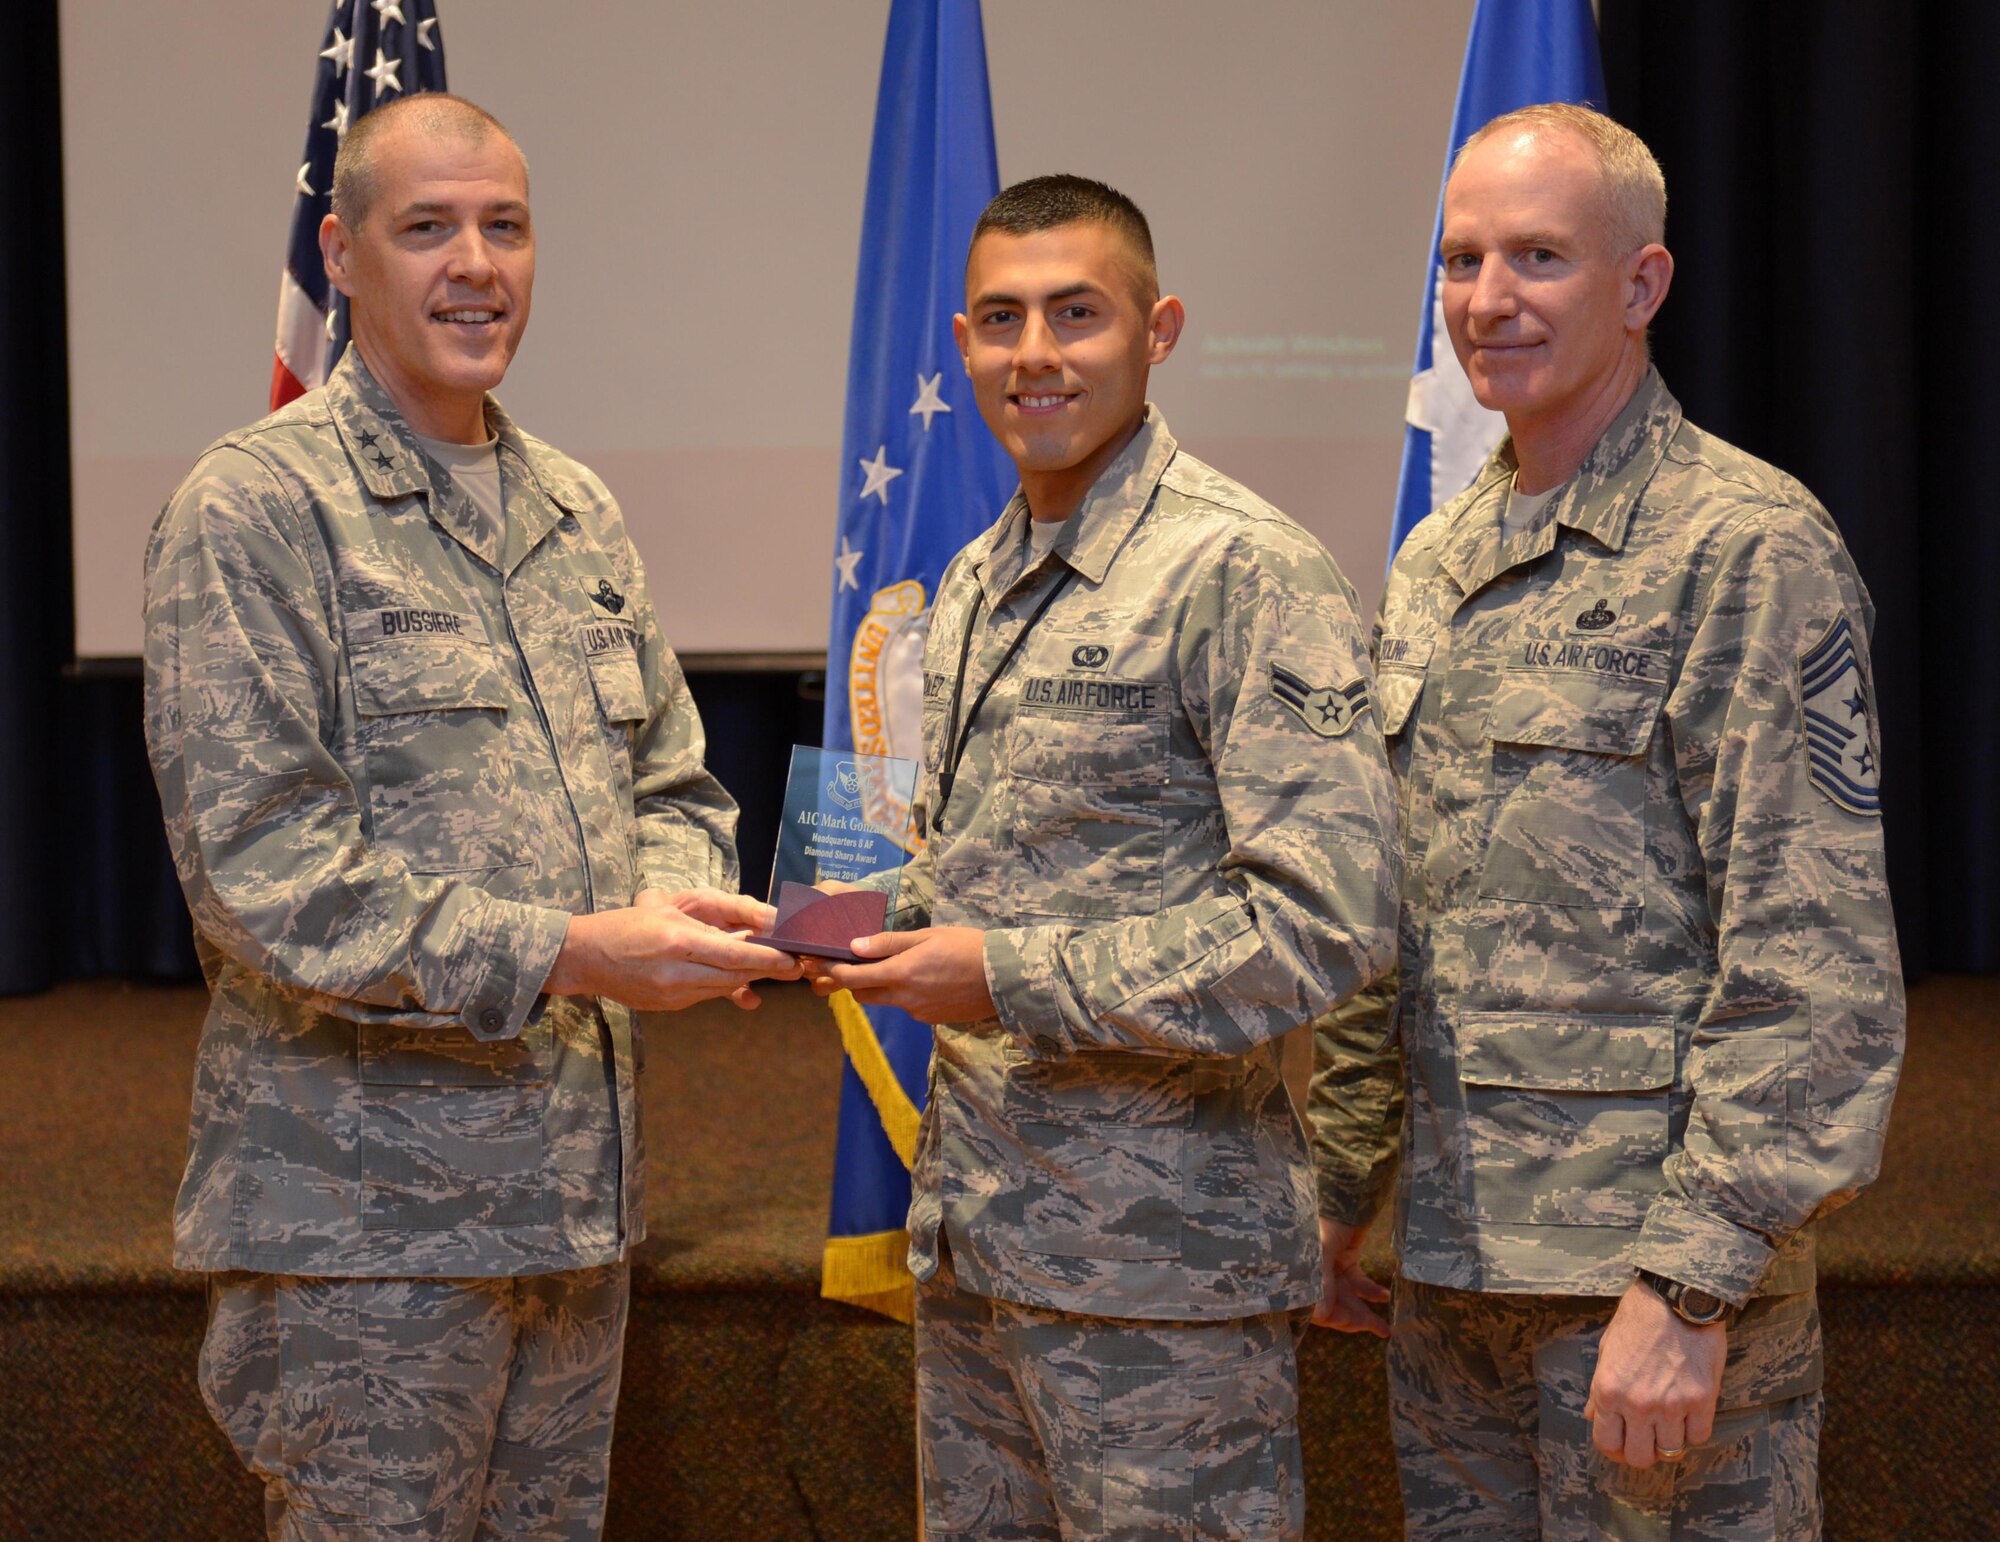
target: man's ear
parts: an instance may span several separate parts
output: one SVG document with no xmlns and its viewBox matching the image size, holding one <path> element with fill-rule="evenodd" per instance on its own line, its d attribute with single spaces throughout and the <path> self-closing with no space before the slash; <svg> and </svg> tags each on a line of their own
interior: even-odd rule
<svg viewBox="0 0 2000 1542">
<path fill-rule="evenodd" d="M 1627 331 L 1645 332 L 1669 292 L 1674 270 L 1674 261 L 1669 251 L 1660 243 L 1649 243 L 1627 258 L 1628 303 L 1626 313 Z"/>
<path fill-rule="evenodd" d="M 317 235 L 324 269 L 330 282 L 351 301 L 355 293 L 351 269 L 353 250 L 352 237 L 339 218 L 329 211 L 322 221 Z"/>
<path fill-rule="evenodd" d="M 952 323 L 954 338 L 960 352 L 962 362 L 968 376 L 972 373 L 969 354 L 970 334 L 966 314 L 954 314 Z"/>
<path fill-rule="evenodd" d="M 1183 303 L 1176 296 L 1169 294 L 1156 301 L 1151 308 L 1148 319 L 1149 340 L 1148 351 L 1149 364 L 1156 365 L 1164 361 L 1174 349 L 1185 326 L 1186 315 Z"/>
</svg>

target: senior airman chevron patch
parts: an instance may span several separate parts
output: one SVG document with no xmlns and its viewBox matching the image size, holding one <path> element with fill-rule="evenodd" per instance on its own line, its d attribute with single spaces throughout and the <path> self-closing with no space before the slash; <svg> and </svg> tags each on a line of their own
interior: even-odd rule
<svg viewBox="0 0 2000 1542">
<path fill-rule="evenodd" d="M 1272 694 L 1315 733 L 1326 738 L 1344 736 L 1359 718 L 1371 705 L 1366 677 L 1358 677 L 1343 687 L 1317 687 L 1285 666 L 1273 662 L 1271 668 Z"/>
</svg>

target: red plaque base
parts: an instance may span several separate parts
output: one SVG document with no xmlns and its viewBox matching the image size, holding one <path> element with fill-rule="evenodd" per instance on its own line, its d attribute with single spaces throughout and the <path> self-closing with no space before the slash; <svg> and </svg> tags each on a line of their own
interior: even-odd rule
<svg viewBox="0 0 2000 1542">
<path fill-rule="evenodd" d="M 886 914 L 887 896 L 881 892 L 865 890 L 835 895 L 824 895 L 810 885 L 787 881 L 781 884 L 777 917 L 770 934 L 751 936 L 745 940 L 797 955 L 813 956 L 844 962 L 863 962 L 848 946 L 853 939 L 881 932 Z"/>
</svg>

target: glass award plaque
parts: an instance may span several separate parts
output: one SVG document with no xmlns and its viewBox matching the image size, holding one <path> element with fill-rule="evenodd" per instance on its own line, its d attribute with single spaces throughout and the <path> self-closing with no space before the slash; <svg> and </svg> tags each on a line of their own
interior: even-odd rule
<svg viewBox="0 0 2000 1542">
<path fill-rule="evenodd" d="M 881 931 L 901 867 L 917 846 L 911 818 L 918 768 L 914 761 L 844 751 L 793 747 L 769 897 L 779 913 L 769 933 L 748 939 L 790 953 L 855 963 L 850 940 Z M 859 883 L 880 874 L 889 875 L 858 892 L 828 895 L 813 887 L 821 882 Z"/>
</svg>

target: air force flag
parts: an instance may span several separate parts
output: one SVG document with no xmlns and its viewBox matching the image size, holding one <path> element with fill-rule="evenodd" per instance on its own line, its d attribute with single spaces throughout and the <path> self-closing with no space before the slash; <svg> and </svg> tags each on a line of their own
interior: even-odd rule
<svg viewBox="0 0 2000 1542">
<path fill-rule="evenodd" d="M 1445 170 L 1469 136 L 1493 117 L 1523 106 L 1556 100 L 1604 107 L 1605 97 L 1592 0 L 1477 0 L 1452 125 Z M 1390 545 L 1391 559 L 1407 534 L 1429 511 L 1468 487 L 1506 432 L 1503 417 L 1480 406 L 1451 347 L 1443 319 L 1442 272 L 1437 256 L 1442 230 L 1442 188 L 1429 254 L 1413 375 L 1406 414 L 1406 438 Z"/>
<path fill-rule="evenodd" d="M 1012 469 L 978 416 L 952 334 L 952 317 L 963 303 L 966 248 L 978 215 L 999 189 L 979 0 L 894 0 L 890 13 L 869 171 L 850 353 L 823 742 L 827 746 L 918 760 L 923 654 L 932 598 L 949 559 L 999 515 L 1014 484 Z M 917 1125 L 926 1093 L 931 1030 L 894 1008 L 863 1009 L 843 992 L 832 1001 L 846 1053 L 822 1294 L 908 1318 L 911 1298 L 904 1227 Z"/>
</svg>

